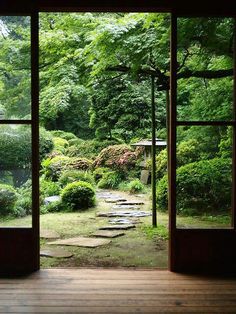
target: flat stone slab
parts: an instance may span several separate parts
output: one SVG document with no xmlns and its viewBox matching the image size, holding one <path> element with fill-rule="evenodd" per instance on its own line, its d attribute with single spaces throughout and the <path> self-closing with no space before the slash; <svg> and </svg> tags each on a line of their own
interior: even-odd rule
<svg viewBox="0 0 236 314">
<path fill-rule="evenodd" d="M 48 244 L 59 245 L 72 246 L 76 246 L 93 248 L 104 245 L 108 244 L 112 241 L 105 239 L 101 239 L 85 237 L 75 237 L 73 238 L 58 240 L 53 242 L 49 242 Z"/>
<path fill-rule="evenodd" d="M 62 200 L 61 199 L 61 197 L 59 196 L 48 196 L 50 197 L 46 197 L 44 200 L 44 204 L 47 205 L 54 202 Z"/>
<path fill-rule="evenodd" d="M 93 235 L 93 236 L 98 237 L 113 238 L 121 236 L 123 236 L 125 233 L 121 231 L 109 230 L 100 230 L 96 232 Z"/>
<path fill-rule="evenodd" d="M 61 248 L 54 248 L 50 249 L 44 248 L 40 250 L 40 256 L 44 257 L 65 258 L 69 258 L 73 256 L 73 254 Z"/>
<path fill-rule="evenodd" d="M 96 215 L 99 217 L 142 217 L 151 216 L 151 214 L 150 212 L 140 211 L 111 211 L 109 212 L 101 212 Z"/>
<path fill-rule="evenodd" d="M 118 225 L 111 225 L 100 227 L 99 230 L 127 230 L 133 228 L 135 228 L 135 225 L 131 224 L 122 225 L 121 223 L 121 225 L 117 224 Z"/>
<path fill-rule="evenodd" d="M 134 205 L 115 205 L 111 208 L 115 210 L 116 209 L 133 209 L 137 210 L 140 209 L 140 206 Z"/>
<path fill-rule="evenodd" d="M 47 239 L 55 239 L 60 238 L 60 236 L 56 231 L 45 229 L 41 229 L 40 232 L 40 238 Z"/>
<path fill-rule="evenodd" d="M 132 225 L 138 223 L 140 223 L 140 221 L 135 220 L 131 220 L 127 218 L 113 218 L 115 219 L 110 219 L 108 222 L 111 224 L 119 224 L 128 225 Z"/>
<path fill-rule="evenodd" d="M 136 200 L 138 201 L 135 200 L 131 200 L 133 201 L 122 201 L 117 204 L 118 205 L 144 205 L 144 202 L 142 201 Z"/>
<path fill-rule="evenodd" d="M 108 203 L 114 203 L 126 201 L 126 199 L 122 198 L 109 198 L 105 199 L 105 202 Z"/>
</svg>

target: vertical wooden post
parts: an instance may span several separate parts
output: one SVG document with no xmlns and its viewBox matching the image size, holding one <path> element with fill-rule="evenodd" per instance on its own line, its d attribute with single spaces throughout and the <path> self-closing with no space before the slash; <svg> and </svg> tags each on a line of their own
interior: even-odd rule
<svg viewBox="0 0 236 314">
<path fill-rule="evenodd" d="M 154 77 L 152 74 L 151 79 L 151 97 L 152 117 L 152 171 L 151 175 L 152 187 L 152 221 L 153 227 L 157 227 L 156 207 L 156 124 L 155 95 L 154 81 Z"/>
</svg>

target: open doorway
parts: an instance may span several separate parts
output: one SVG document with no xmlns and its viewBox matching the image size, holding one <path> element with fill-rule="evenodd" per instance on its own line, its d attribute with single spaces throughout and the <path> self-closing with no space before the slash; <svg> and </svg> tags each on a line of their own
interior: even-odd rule
<svg viewBox="0 0 236 314">
<path fill-rule="evenodd" d="M 68 246 L 63 251 L 71 257 L 41 257 L 42 267 L 69 266 L 108 266 L 167 267 L 167 255 L 168 221 L 167 208 L 168 182 L 167 178 L 166 123 L 169 83 L 169 38 L 170 18 L 168 14 L 148 13 L 92 13 L 74 14 L 45 13 L 40 15 L 40 116 L 41 122 L 40 137 L 41 141 L 40 152 L 41 163 L 40 184 L 42 254 L 50 256 L 49 248 L 61 248 L 61 245 L 48 243 L 76 237 L 105 240 L 102 246 L 95 248 Z M 230 225 L 230 206 L 232 141 L 232 70 L 232 19 L 183 19 L 178 20 L 178 63 L 178 104 L 177 157 L 179 170 L 176 175 L 182 175 L 179 193 L 177 224 L 179 228 L 196 228 L 226 227 Z M 1 168 L 1 227 L 31 227 L 31 152 L 29 148 L 31 142 L 30 129 L 31 122 L 30 109 L 30 24 L 29 17 L 11 17 L 1 18 L 1 86 Z M 151 76 L 154 77 L 156 112 L 157 156 L 156 161 L 157 203 L 158 207 L 157 228 L 152 228 L 152 209 L 150 181 L 151 95 Z M 131 225 L 130 230 L 114 230 L 124 234 L 111 239 L 97 236 L 103 226 L 114 227 L 114 222 L 119 225 Z M 86 183 L 73 186 L 85 191 L 86 197 L 82 208 L 65 186 L 81 181 Z M 219 45 L 223 37 L 228 49 L 221 49 Z M 127 212 L 123 217 L 116 216 L 118 211 Z M 130 212 L 138 212 L 131 218 Z M 140 212 L 144 212 L 144 217 L 140 217 Z M 212 38 L 206 43 L 205 38 Z"/>
</svg>

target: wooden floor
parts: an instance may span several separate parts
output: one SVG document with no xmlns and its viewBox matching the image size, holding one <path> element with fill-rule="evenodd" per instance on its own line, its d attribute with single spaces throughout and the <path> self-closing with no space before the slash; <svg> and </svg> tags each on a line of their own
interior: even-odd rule
<svg viewBox="0 0 236 314">
<path fill-rule="evenodd" d="M 111 314 L 116 313 L 230 313 L 236 313 L 236 279 L 228 278 L 219 279 L 211 277 L 204 277 L 171 273 L 167 271 L 157 270 L 89 269 L 51 269 L 49 270 L 42 270 L 34 274 L 23 278 L 5 279 L 0 279 L 0 313 L 107 313 Z"/>
</svg>

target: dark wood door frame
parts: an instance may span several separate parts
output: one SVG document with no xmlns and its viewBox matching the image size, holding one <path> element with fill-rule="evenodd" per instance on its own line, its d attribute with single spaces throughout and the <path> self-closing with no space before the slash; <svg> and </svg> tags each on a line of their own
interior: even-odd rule
<svg viewBox="0 0 236 314">
<path fill-rule="evenodd" d="M 212 4 L 212 1 L 200 0 L 196 2 L 185 1 L 159 0 L 124 0 L 106 1 L 102 4 L 98 4 L 95 0 L 83 0 L 79 2 L 75 0 L 40 0 L 36 1 L 28 0 L 17 1 L 13 0 L 5 0 L 0 3 L 0 15 L 31 15 L 31 56 L 32 118 L 30 122 L 32 130 L 32 180 L 33 188 L 32 192 L 33 200 L 32 228 L 0 228 L 0 273 L 14 273 L 30 272 L 39 269 L 39 150 L 39 116 L 38 112 L 39 106 L 39 51 L 38 16 L 39 12 L 80 12 L 93 11 L 102 12 L 106 11 L 115 12 L 119 11 L 134 12 L 168 12 L 172 14 L 171 48 L 171 100 L 169 120 L 169 155 L 170 159 L 169 166 L 170 175 L 169 185 L 170 241 L 169 246 L 170 250 L 169 267 L 170 271 L 207 271 L 211 270 L 219 272 L 223 270 L 236 271 L 236 232 L 234 220 L 232 229 L 224 230 L 182 230 L 176 228 L 176 141 L 176 128 L 177 124 L 176 117 L 176 76 L 177 28 L 176 17 L 184 14 L 188 16 L 194 15 L 203 16 L 215 15 L 220 16 L 236 16 L 235 0 L 226 0 Z M 235 163 L 236 125 L 236 117 L 234 113 L 233 127 L 234 131 L 234 161 Z M 235 177 L 236 167 L 234 167 L 234 184 L 233 188 L 234 202 L 234 214 L 236 213 L 235 204 L 236 193 L 235 186 Z M 11 123 L 11 121 L 1 121 L 1 123 Z M 236 98 L 234 86 L 234 98 Z M 18 122 L 22 124 L 23 120 Z M 199 243 L 201 248 L 199 251 Z"/>
</svg>

